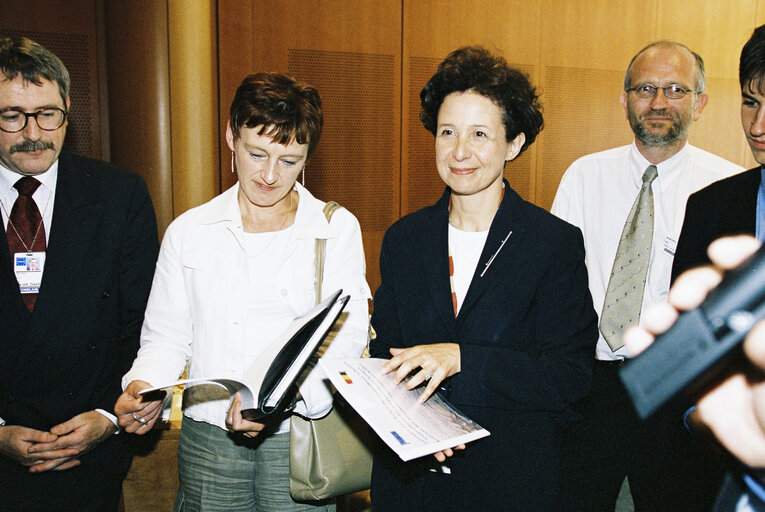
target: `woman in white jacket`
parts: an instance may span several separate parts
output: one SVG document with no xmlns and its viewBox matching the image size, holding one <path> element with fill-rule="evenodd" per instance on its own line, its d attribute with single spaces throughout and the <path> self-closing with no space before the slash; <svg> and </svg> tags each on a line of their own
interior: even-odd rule
<svg viewBox="0 0 765 512">
<path fill-rule="evenodd" d="M 326 239 L 323 289 L 327 295 L 340 287 L 351 297 L 325 355 L 331 357 L 359 357 L 367 338 L 369 289 L 365 279 L 365 264 L 359 223 L 348 210 L 338 209 L 329 223 L 321 209 L 325 206 L 296 181 L 318 141 L 323 123 L 320 98 L 316 89 L 282 74 L 260 73 L 245 77 L 232 102 L 226 137 L 238 183 L 209 202 L 180 215 L 168 228 L 163 241 L 141 335 L 141 348 L 131 370 L 123 378 L 124 393 L 115 405 L 120 424 L 127 432 L 147 433 L 161 413 L 161 402 L 143 402 L 137 394 L 143 389 L 175 380 L 188 362 L 189 378 L 214 376 L 240 378 L 264 349 L 298 316 L 314 305 L 314 251 L 316 238 Z M 289 421 L 285 415 L 264 424 L 242 419 L 240 402 L 210 392 L 210 385 L 186 389 L 179 452 L 180 485 L 175 507 L 176 511 L 266 511 L 321 510 L 326 507 L 292 502 L 289 493 Z M 321 370 L 315 367 L 300 386 L 295 412 L 308 417 L 321 417 L 331 409 L 332 397 Z"/>
</svg>

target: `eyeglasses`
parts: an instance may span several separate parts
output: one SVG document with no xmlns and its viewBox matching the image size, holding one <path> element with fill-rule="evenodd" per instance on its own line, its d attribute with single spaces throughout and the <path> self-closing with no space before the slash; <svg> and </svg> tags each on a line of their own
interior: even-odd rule
<svg viewBox="0 0 765 512">
<path fill-rule="evenodd" d="M 679 84 L 673 84 L 663 87 L 658 87 L 649 83 L 645 83 L 626 90 L 626 92 L 633 91 L 638 97 L 646 99 L 654 97 L 658 90 L 662 90 L 665 97 L 669 99 L 682 99 L 688 92 L 698 93 L 698 91 L 693 91 L 692 89 L 688 89 Z"/>
<path fill-rule="evenodd" d="M 65 122 L 68 112 L 58 108 L 43 108 L 31 113 L 28 113 L 16 108 L 10 108 L 0 111 L 0 130 L 9 133 L 14 133 L 22 131 L 27 125 L 30 117 L 34 118 L 40 129 L 47 131 L 53 131 L 61 127 Z"/>
</svg>

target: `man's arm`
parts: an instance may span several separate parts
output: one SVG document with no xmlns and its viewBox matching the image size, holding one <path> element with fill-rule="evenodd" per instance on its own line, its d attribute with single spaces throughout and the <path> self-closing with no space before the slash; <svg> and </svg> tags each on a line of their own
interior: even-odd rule
<svg viewBox="0 0 765 512">
<path fill-rule="evenodd" d="M 119 324 L 108 327 L 120 330 L 119 342 L 116 346 L 113 363 L 102 371 L 102 381 L 98 387 L 95 402 L 98 408 L 111 411 L 121 391 L 120 378 L 129 368 L 137 352 L 140 330 L 153 275 L 158 249 L 156 219 L 146 185 L 140 178 L 134 177 L 132 190 L 120 189 L 119 194 L 131 193 L 127 208 L 125 225 L 119 260 L 119 288 L 118 292 Z M 51 428 L 50 433 L 54 438 L 34 442 L 27 449 L 28 454 L 36 456 L 39 462 L 29 468 L 33 472 L 68 469 L 79 464 L 77 457 L 88 452 L 117 431 L 117 427 L 110 418 L 95 410 L 82 413 Z"/>
</svg>

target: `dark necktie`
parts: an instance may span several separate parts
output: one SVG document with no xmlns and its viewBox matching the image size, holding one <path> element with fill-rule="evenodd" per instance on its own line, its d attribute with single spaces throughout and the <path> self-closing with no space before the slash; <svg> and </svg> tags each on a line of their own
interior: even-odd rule
<svg viewBox="0 0 765 512">
<path fill-rule="evenodd" d="M 642 176 L 643 184 L 629 214 L 621 236 L 606 293 L 599 328 L 609 346 L 614 352 L 623 346 L 621 336 L 626 327 L 637 324 L 641 311 L 653 237 L 653 198 L 651 186 L 653 181 L 657 176 L 657 166 L 649 165 Z"/>
<path fill-rule="evenodd" d="M 10 215 L 6 233 L 10 253 L 13 262 L 15 253 L 23 253 L 45 251 L 46 243 L 45 230 L 39 209 L 32 196 L 41 183 L 33 177 L 24 176 L 13 185 L 20 193 L 12 208 Z M 21 294 L 27 307 L 32 312 L 37 297 L 36 293 Z"/>
</svg>

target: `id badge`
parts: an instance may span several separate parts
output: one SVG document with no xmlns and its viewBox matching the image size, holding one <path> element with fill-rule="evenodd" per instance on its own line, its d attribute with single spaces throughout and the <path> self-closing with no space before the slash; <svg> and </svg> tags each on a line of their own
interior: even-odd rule
<svg viewBox="0 0 765 512">
<path fill-rule="evenodd" d="M 39 252 L 22 252 L 14 253 L 14 271 L 22 294 L 38 293 L 40 288 L 43 272 L 46 254 L 43 250 Z"/>
<path fill-rule="evenodd" d="M 678 237 L 672 234 L 667 234 L 664 240 L 663 247 L 664 252 L 668 253 L 669 255 L 674 257 L 678 240 Z"/>
</svg>

